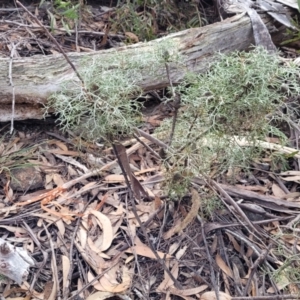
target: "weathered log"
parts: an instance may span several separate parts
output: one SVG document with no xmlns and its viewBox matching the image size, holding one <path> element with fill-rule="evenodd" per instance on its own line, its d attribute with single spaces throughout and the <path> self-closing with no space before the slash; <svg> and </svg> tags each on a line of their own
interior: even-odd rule
<svg viewBox="0 0 300 300">
<path fill-rule="evenodd" d="M 82 59 L 92 59 L 96 58 L 102 61 L 106 59 L 107 55 L 114 53 L 118 56 L 121 53 L 127 55 L 136 55 L 137 51 L 150 51 L 155 46 L 165 40 L 170 40 L 179 53 L 184 55 L 185 59 L 184 63 L 186 68 L 179 70 L 172 70 L 171 75 L 171 80 L 175 84 L 181 81 L 187 70 L 195 72 L 202 72 L 206 70 L 217 52 L 228 53 L 235 50 L 246 50 L 253 42 L 253 36 L 251 22 L 247 15 L 237 15 L 222 22 L 200 28 L 194 28 L 169 35 L 160 39 L 144 43 L 140 43 L 123 47 L 90 53 L 69 53 L 68 56 L 80 73 Z M 62 55 L 41 56 L 39 55 L 28 58 L 23 58 L 13 59 L 12 70 L 11 74 L 15 90 L 15 120 L 20 120 L 32 118 L 41 118 L 43 115 L 42 107 L 47 102 L 47 98 L 54 92 L 59 91 L 61 87 L 61 83 L 73 77 L 74 73 L 70 66 Z M 9 58 L 0 58 L 0 121 L 9 121 L 11 117 L 12 88 L 9 84 Z M 158 79 L 150 74 L 139 83 L 140 87 L 146 91 L 163 88 L 167 86 L 169 82 L 166 75 L 165 79 Z"/>
</svg>

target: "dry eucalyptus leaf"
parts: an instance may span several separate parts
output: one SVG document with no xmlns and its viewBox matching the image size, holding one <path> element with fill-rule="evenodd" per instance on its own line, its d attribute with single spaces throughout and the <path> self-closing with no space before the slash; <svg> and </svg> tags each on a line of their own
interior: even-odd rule
<svg viewBox="0 0 300 300">
<path fill-rule="evenodd" d="M 220 269 L 228 276 L 232 278 L 233 278 L 232 270 L 227 265 L 218 253 L 216 256 L 216 262 Z"/>
<path fill-rule="evenodd" d="M 113 230 L 112 225 L 108 217 L 103 214 L 102 213 L 95 210 L 92 210 L 88 212 L 92 214 L 97 218 L 97 222 L 98 224 L 101 228 L 103 232 L 103 242 L 100 249 L 99 250 L 103 251 L 107 250 L 110 246 L 113 240 Z"/>
<path fill-rule="evenodd" d="M 70 267 L 70 261 L 68 257 L 64 255 L 62 257 L 62 263 L 63 279 L 63 290 L 67 287 L 68 275 L 69 275 Z"/>
<path fill-rule="evenodd" d="M 277 184 L 273 183 L 272 186 L 272 191 L 275 197 L 280 198 L 284 198 L 284 197 L 286 194 Z"/>
<path fill-rule="evenodd" d="M 209 291 L 211 292 L 207 292 L 202 295 L 201 294 L 200 300 L 217 300 L 217 299 L 216 295 L 214 291 Z M 223 292 L 219 292 L 219 300 L 231 300 L 232 298 L 231 296 Z"/>
<path fill-rule="evenodd" d="M 110 292 L 97 292 L 89 296 L 86 300 L 102 300 L 110 298 L 114 296 L 114 294 Z"/>
</svg>

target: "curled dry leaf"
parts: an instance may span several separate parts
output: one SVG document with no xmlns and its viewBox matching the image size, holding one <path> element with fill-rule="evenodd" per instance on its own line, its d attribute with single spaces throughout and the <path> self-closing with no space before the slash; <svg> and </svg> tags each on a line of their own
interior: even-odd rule
<svg viewBox="0 0 300 300">
<path fill-rule="evenodd" d="M 10 186 L 10 182 L 9 179 L 5 185 L 4 186 L 4 190 L 3 188 L 6 198 L 5 200 L 8 200 L 9 202 L 13 201 L 13 191 Z"/>
<path fill-rule="evenodd" d="M 7 230 L 8 231 L 13 232 L 16 236 L 20 237 L 25 234 L 27 234 L 27 231 L 23 228 L 12 226 L 0 225 L 0 228 L 3 228 Z"/>
<path fill-rule="evenodd" d="M 281 179 L 283 179 L 285 181 L 292 181 L 296 182 L 300 181 L 300 175 L 295 175 L 297 176 L 293 176 L 281 177 Z"/>
<path fill-rule="evenodd" d="M 235 250 L 240 253 L 241 253 L 241 248 L 240 246 L 234 237 L 230 234 L 226 232 L 226 234 L 228 237 L 230 241 L 233 245 Z"/>
<path fill-rule="evenodd" d="M 109 183 L 123 183 L 125 180 L 123 175 L 111 174 L 112 175 L 108 175 L 104 178 L 104 182 Z"/>
<path fill-rule="evenodd" d="M 68 163 L 73 165 L 84 172 L 84 173 L 88 173 L 89 171 L 89 169 L 87 167 L 80 163 L 76 160 L 70 157 L 65 156 L 57 154 L 54 155 L 56 156 L 62 160 Z"/>
<path fill-rule="evenodd" d="M 115 293 L 121 293 L 127 290 L 131 285 L 132 277 L 131 279 L 132 272 L 126 266 L 122 266 L 119 264 L 117 264 L 106 272 L 105 273 L 99 280 L 94 283 L 93 284 L 94 288 L 98 290 L 99 291 Z M 89 271 L 88 276 L 88 280 L 91 281 L 95 278 L 94 277 Z"/>
<path fill-rule="evenodd" d="M 92 252 L 101 257 L 108 259 L 111 257 L 102 252 L 100 246 L 99 248 L 100 243 L 102 246 L 103 242 L 103 237 L 101 236 L 99 237 L 94 242 L 93 239 L 90 237 L 88 237 L 87 242 L 89 247 Z"/>
<path fill-rule="evenodd" d="M 66 146 L 63 142 L 56 140 L 52 140 L 47 143 L 50 145 L 55 145 L 64 151 L 68 151 L 68 149 L 67 144 Z M 52 148 L 51 150 L 53 150 Z"/>
<path fill-rule="evenodd" d="M 104 267 L 105 267 L 105 263 L 104 259 L 95 253 L 90 249 L 88 245 L 87 244 L 83 249 L 79 242 L 75 240 L 74 243 L 76 247 L 88 265 L 98 274 L 102 272 Z"/>
<path fill-rule="evenodd" d="M 192 206 L 189 212 L 183 220 L 183 221 L 174 227 L 164 234 L 164 239 L 168 239 L 172 237 L 174 234 L 179 233 L 187 227 L 194 219 L 197 215 L 201 205 L 201 200 L 198 191 L 194 189 L 191 189 L 191 193 L 192 195 L 191 199 L 192 203 Z"/>
<path fill-rule="evenodd" d="M 139 42 L 139 38 L 134 33 L 130 32 L 125 32 L 125 36 L 129 38 L 132 42 L 136 42 L 137 43 Z"/>
<path fill-rule="evenodd" d="M 179 260 L 185 253 L 188 248 L 187 244 L 186 246 L 184 246 L 177 252 L 175 256 L 177 257 L 175 258 Z"/>
<path fill-rule="evenodd" d="M 217 300 L 217 299 L 216 295 L 214 291 L 209 291 L 211 292 L 207 292 L 202 295 L 201 294 L 200 300 Z M 231 300 L 232 298 L 231 296 L 223 292 L 219 292 L 219 300 Z"/>
<path fill-rule="evenodd" d="M 282 172 L 278 175 L 285 176 L 300 176 L 300 171 L 290 170 L 291 171 Z"/>
<path fill-rule="evenodd" d="M 49 300 L 53 292 L 53 285 L 54 285 L 53 281 L 50 281 L 46 282 L 44 289 L 44 298 L 48 300 L 48 298 Z"/>
<path fill-rule="evenodd" d="M 110 247 L 113 240 L 113 229 L 110 221 L 108 217 L 98 211 L 94 210 L 90 210 L 89 213 L 93 214 L 97 219 L 97 221 L 99 225 L 103 231 L 103 242 L 100 249 L 103 251 L 107 250 Z"/>
<path fill-rule="evenodd" d="M 61 235 L 62 236 L 64 236 L 65 232 L 65 227 L 64 222 L 60 219 L 58 219 L 55 223 L 56 227 L 58 228 L 59 232 Z"/>
<path fill-rule="evenodd" d="M 169 250 L 169 254 L 172 255 L 177 251 L 181 244 L 179 241 L 174 242 L 170 247 Z"/>
</svg>

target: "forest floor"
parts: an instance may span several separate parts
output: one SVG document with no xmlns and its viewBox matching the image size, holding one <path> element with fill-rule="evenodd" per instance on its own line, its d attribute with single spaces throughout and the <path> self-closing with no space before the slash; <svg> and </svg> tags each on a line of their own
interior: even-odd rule
<svg viewBox="0 0 300 300">
<path fill-rule="evenodd" d="M 53 115 L 43 120 L 27 120 L 15 122 L 13 135 L 9 133 L 11 123 L 0 123 L 0 232 L 3 240 L 27 250 L 35 263 L 30 269 L 28 278 L 20 285 L 6 278 L 1 279 L 0 293 L 4 299 L 229 299 L 299 299 L 300 261 L 299 217 L 300 209 L 300 157 L 298 153 L 300 132 L 298 116 L 293 120 L 295 127 L 283 128 L 288 140 L 284 161 L 276 159 L 275 151 L 265 149 L 259 161 L 253 161 L 249 169 L 229 169 L 218 175 L 212 165 L 210 176 L 193 178 L 185 195 L 171 195 L 166 188 L 166 167 L 161 157 L 159 144 L 145 138 L 122 137 L 122 146 L 116 148 L 100 141 L 91 142 L 71 131 L 62 131 Z M 195 9 L 195 5 L 162 7 L 162 12 L 134 4 L 117 8 L 107 1 L 91 1 L 80 10 L 68 1 L 57 1 L 54 5 L 47 1 L 28 2 L 25 7 L 47 27 L 66 53 L 74 51 L 83 52 L 97 51 L 155 38 L 190 26 L 207 25 L 219 20 L 218 11 L 209 0 Z M 14 43 L 19 42 L 16 49 L 17 57 L 57 54 L 60 50 L 48 38 L 44 31 L 24 9 L 8 1 L 0 7 L 0 57 L 9 57 Z M 166 91 L 156 91 L 143 97 L 155 105 L 144 109 L 142 129 L 152 135 L 164 119 L 173 117 L 174 111 L 160 111 L 160 96 Z M 269 143 L 278 143 L 277 137 L 265 137 Z M 187 9 L 191 15 L 181 14 L 182 9 Z M 166 14 L 166 8 L 172 10 L 173 14 Z M 130 180 L 124 176 L 124 168 Z"/>
</svg>

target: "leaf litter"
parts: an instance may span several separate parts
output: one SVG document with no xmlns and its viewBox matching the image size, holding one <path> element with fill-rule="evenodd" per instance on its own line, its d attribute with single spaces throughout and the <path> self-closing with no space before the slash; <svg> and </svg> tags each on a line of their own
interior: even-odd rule
<svg viewBox="0 0 300 300">
<path fill-rule="evenodd" d="M 2 292 L 6 299 L 13 299 L 18 295 L 30 295 L 30 299 L 57 299 L 58 292 L 62 294 L 64 299 L 73 299 L 78 295 L 85 299 L 107 299 L 117 295 L 135 299 L 149 295 L 150 299 L 217 299 L 215 292 L 220 287 L 218 299 L 234 299 L 243 296 L 269 295 L 270 299 L 276 295 L 290 295 L 292 299 L 298 293 L 296 268 L 298 264 L 297 253 L 300 249 L 298 222 L 300 204 L 296 203 L 299 195 L 296 189 L 299 175 L 297 169 L 270 175 L 255 170 L 251 175 L 240 172 L 235 185 L 229 184 L 225 177 L 217 182 L 206 182 L 199 178 L 193 180 L 194 188 L 180 201 L 171 201 L 164 192 L 162 183 L 165 177 L 159 159 L 153 155 L 139 142 L 132 140 L 125 147 L 119 144 L 117 150 L 134 198 L 136 202 L 133 206 L 126 180 L 118 165 L 118 158 L 112 148 L 104 150 L 101 159 L 105 163 L 98 169 L 89 163 L 88 154 L 75 148 L 68 143 L 52 137 L 38 141 L 27 139 L 26 145 L 18 138 L 8 138 L 1 145 L 3 153 L 8 153 L 26 170 L 30 165 L 41 174 L 43 185 L 39 190 L 31 187 L 24 191 L 14 190 L 9 186 L 13 176 L 3 167 L 1 174 L 3 188 L 0 211 L 0 229 L 8 244 L 21 245 L 34 258 L 35 267 L 30 269 L 28 279 L 23 282 L 18 290 L 6 287 Z M 210 211 L 206 209 L 217 194 L 224 204 Z M 140 222 L 149 236 L 144 235 Z"/>
</svg>

